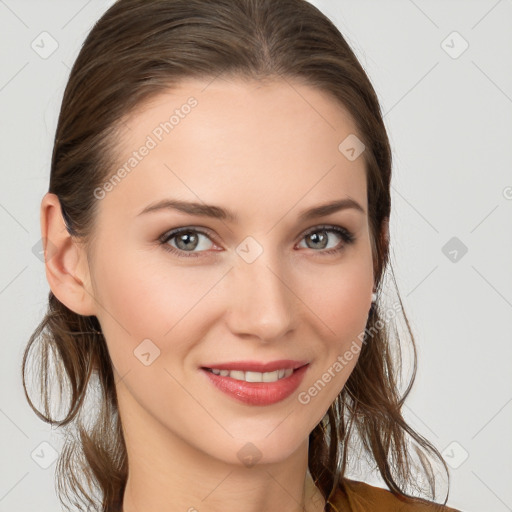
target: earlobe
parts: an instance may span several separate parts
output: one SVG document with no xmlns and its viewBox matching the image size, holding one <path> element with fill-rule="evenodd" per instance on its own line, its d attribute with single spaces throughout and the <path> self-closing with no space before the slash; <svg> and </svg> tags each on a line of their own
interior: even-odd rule
<svg viewBox="0 0 512 512">
<path fill-rule="evenodd" d="M 58 196 L 52 193 L 46 193 L 42 200 L 40 214 L 41 232 L 45 256 L 46 277 L 53 293 L 59 300 L 71 310 L 78 314 L 86 316 L 95 315 L 97 310 L 94 298 L 88 286 L 90 282 L 86 256 L 82 246 L 73 239 L 68 232 L 63 217 Z"/>
</svg>

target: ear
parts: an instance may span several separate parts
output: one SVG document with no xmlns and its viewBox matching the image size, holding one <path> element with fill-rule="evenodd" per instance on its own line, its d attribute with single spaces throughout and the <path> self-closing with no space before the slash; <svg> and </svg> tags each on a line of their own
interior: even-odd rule
<svg viewBox="0 0 512 512">
<path fill-rule="evenodd" d="M 85 250 L 67 231 L 58 197 L 52 193 L 46 193 L 42 200 L 40 213 L 41 231 L 45 257 L 46 276 L 51 289 L 57 299 L 77 314 L 85 316 L 96 315 L 97 307 L 90 284 L 90 274 Z"/>
</svg>

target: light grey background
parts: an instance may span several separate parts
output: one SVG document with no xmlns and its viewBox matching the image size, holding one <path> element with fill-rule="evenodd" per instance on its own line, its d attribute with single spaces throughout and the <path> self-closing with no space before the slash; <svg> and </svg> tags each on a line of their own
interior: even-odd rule
<svg viewBox="0 0 512 512">
<path fill-rule="evenodd" d="M 406 419 L 438 448 L 452 467 L 449 505 L 470 512 L 512 512 L 512 321 L 512 0 L 385 0 L 318 0 L 313 2 L 337 24 L 366 70 L 380 98 L 394 153 L 393 203 L 391 225 L 392 261 L 405 307 L 418 344 L 419 366 L 416 384 L 405 408 Z M 59 450 L 59 437 L 28 408 L 21 384 L 21 357 L 25 344 L 44 313 L 49 289 L 42 262 L 31 251 L 40 239 L 39 205 L 48 185 L 52 144 L 62 95 L 71 66 L 89 29 L 113 1 L 101 0 L 0 0 L 0 137 L 2 148 L 0 199 L 1 254 L 0 265 L 0 307 L 4 335 L 2 339 L 0 421 L 0 512 L 61 511 L 54 487 L 55 461 L 46 470 L 40 465 L 52 461 L 52 448 Z M 59 47 L 44 59 L 30 45 L 51 50 L 51 39 L 41 32 L 48 32 Z M 375 476 L 367 481 L 384 486 Z"/>
</svg>

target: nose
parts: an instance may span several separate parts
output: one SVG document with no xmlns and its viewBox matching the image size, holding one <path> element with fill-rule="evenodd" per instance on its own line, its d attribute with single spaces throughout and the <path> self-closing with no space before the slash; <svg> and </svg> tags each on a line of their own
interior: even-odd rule
<svg viewBox="0 0 512 512">
<path fill-rule="evenodd" d="M 241 258 L 237 260 L 234 268 L 230 271 L 228 276 L 229 310 L 227 316 L 230 329 L 233 334 L 244 337 L 255 337 L 264 342 L 272 342 L 281 338 L 288 332 L 296 327 L 297 316 L 296 309 L 301 302 L 294 293 L 293 275 L 289 268 L 285 268 L 285 263 L 270 255 L 268 251 L 264 251 L 254 262 L 248 263 Z"/>
</svg>

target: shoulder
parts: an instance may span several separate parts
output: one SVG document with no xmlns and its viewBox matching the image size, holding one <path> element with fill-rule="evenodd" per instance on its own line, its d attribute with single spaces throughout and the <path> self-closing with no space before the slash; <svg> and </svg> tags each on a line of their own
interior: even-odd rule
<svg viewBox="0 0 512 512">
<path fill-rule="evenodd" d="M 370 512 L 374 511 L 385 512 L 462 512 L 455 509 L 422 499 L 416 498 L 413 502 L 402 497 L 394 494 L 391 491 L 362 482 L 344 478 L 331 501 L 334 506 L 334 510 L 341 512 L 348 509 L 352 512 Z"/>
</svg>

